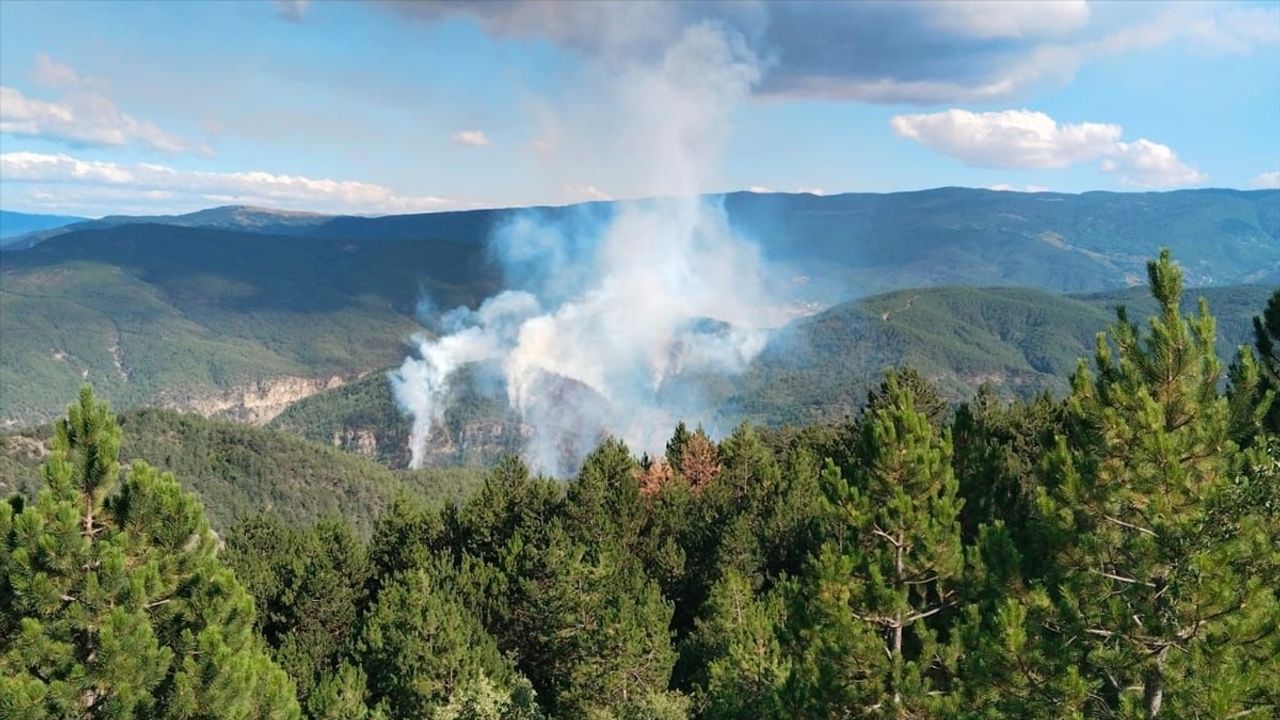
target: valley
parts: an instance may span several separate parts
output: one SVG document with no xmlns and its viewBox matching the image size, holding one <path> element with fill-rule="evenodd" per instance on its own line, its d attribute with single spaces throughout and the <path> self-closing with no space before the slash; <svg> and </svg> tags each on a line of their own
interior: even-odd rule
<svg viewBox="0 0 1280 720">
<path fill-rule="evenodd" d="M 422 329 L 418 309 L 425 298 L 433 308 L 470 307 L 521 278 L 507 277 L 485 248 L 492 232 L 519 219 L 599 225 L 618 210 L 612 203 L 563 207 L 473 211 L 367 218 L 224 208 L 171 217 L 111 217 L 27 234 L 28 249 L 5 249 L 0 264 L 0 426 L 14 428 L 50 420 L 85 381 L 120 409 L 150 405 L 264 423 L 308 395 L 391 367 L 406 354 L 405 339 Z M 914 193 L 827 196 L 739 193 L 719 197 L 730 223 L 759 245 L 786 300 L 817 314 L 795 321 L 778 336 L 799 338 L 807 367 L 795 367 L 785 352 L 766 353 L 744 375 L 745 389 L 705 388 L 732 415 L 773 423 L 849 413 L 881 367 L 898 361 L 914 362 L 958 399 L 987 378 L 1014 395 L 1063 386 L 1046 378 L 1091 350 L 1089 336 L 1104 314 L 1075 305 L 1043 309 L 1052 326 L 1062 311 L 1080 329 L 1014 338 L 1014 328 L 982 328 L 1018 302 L 1005 296 L 945 289 L 953 285 L 1022 287 L 1057 293 L 1106 293 L 1135 284 L 1145 257 L 1167 244 L 1186 265 L 1189 283 L 1212 286 L 1280 284 L 1280 191 L 1205 191 L 1161 193 L 1030 194 L 948 188 Z M 831 356 L 803 346 L 819 327 L 830 338 L 843 338 L 839 373 Z M 936 302 L 917 308 L 892 293 L 909 288 L 943 288 Z M 1240 318 L 1224 316 L 1234 344 L 1251 309 L 1243 301 Z M 883 329 L 850 301 L 882 294 L 865 307 L 879 308 Z M 817 379 L 824 375 L 846 388 L 834 394 Z M 1006 342 L 1041 346 L 989 353 Z M 1036 297 L 1029 304 L 1053 304 L 1053 298 Z"/>
</svg>

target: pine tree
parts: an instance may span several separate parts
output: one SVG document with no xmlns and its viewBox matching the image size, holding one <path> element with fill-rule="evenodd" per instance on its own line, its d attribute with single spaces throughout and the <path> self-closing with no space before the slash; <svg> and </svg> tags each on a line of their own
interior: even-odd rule
<svg viewBox="0 0 1280 720">
<path fill-rule="evenodd" d="M 358 618 L 365 608 L 368 576 L 366 549 L 347 524 L 333 517 L 304 530 L 284 525 L 276 515 L 261 515 L 239 524 L 229 536 L 222 557 L 255 597 L 259 629 L 276 660 L 295 682 L 300 702 L 306 705 L 309 694 L 324 677 L 336 672 Z"/>
<path fill-rule="evenodd" d="M 551 716 L 559 718 L 605 717 L 602 713 L 663 703 L 675 658 L 670 639 L 671 606 L 664 601 L 656 584 L 646 577 L 638 561 L 613 540 L 598 547 L 587 547 L 559 527 L 554 527 L 545 546 L 524 543 L 517 537 L 510 545 L 502 569 L 513 584 L 508 600 L 509 633 L 520 640 L 518 666 L 529 677 Z"/>
<path fill-rule="evenodd" d="M 861 424 L 861 469 L 851 482 L 845 480 L 836 465 L 829 460 L 822 476 L 829 507 L 832 537 L 815 559 L 805 586 L 805 626 L 801 639 L 802 654 L 797 698 L 809 701 L 812 711 L 836 718 L 843 713 L 896 718 L 946 715 L 947 698 L 935 680 L 952 669 L 953 653 L 938 640 L 928 621 L 948 612 L 957 602 L 963 562 L 956 483 L 951 468 L 950 436 L 940 434 L 915 407 L 913 393 L 891 372 L 887 376 L 879 405 Z"/>
<path fill-rule="evenodd" d="M 1045 530 L 1057 545 L 1055 578 L 1051 585 L 1056 616 L 1049 622 L 1056 644 L 1077 648 L 1077 664 L 1090 688 L 1090 715 L 1132 717 L 1226 717 L 1260 710 L 1259 684 L 1269 673 L 1247 649 L 1272 634 L 1278 617 L 1273 583 L 1251 571 L 1241 555 L 1257 548 L 1248 541 L 1249 518 L 1228 518 L 1215 511 L 1233 482 L 1240 456 L 1230 436 L 1241 421 L 1231 415 L 1242 407 L 1218 391 L 1223 372 L 1214 349 L 1215 323 L 1203 299 L 1196 314 L 1181 317 L 1182 274 L 1165 250 L 1148 268 L 1151 291 L 1161 308 L 1144 336 L 1121 308 L 1109 334 L 1099 334 L 1094 378 L 1083 365 L 1072 380 L 1070 436 L 1060 437 L 1047 463 L 1047 491 L 1040 501 Z"/>
<path fill-rule="evenodd" d="M 914 399 L 916 411 L 924 415 L 932 426 L 936 428 L 946 427 L 949 423 L 951 415 L 951 407 L 938 391 L 935 385 L 911 365 L 894 369 L 893 373 L 899 386 L 906 388 Z M 892 391 L 887 382 L 882 382 L 879 386 L 868 393 L 867 402 L 863 409 L 863 418 L 873 418 L 882 409 L 893 406 Z"/>
<path fill-rule="evenodd" d="M 1273 292 L 1262 315 L 1254 317 L 1253 322 L 1255 338 L 1255 346 L 1259 357 L 1260 385 L 1262 390 L 1269 391 L 1273 399 L 1265 418 L 1264 426 L 1272 435 L 1280 435 L 1280 288 Z"/>
<path fill-rule="evenodd" d="M 691 435 L 685 423 L 682 421 L 677 424 L 672 437 L 666 445 L 665 452 L 666 459 L 672 468 L 680 468 L 682 463 L 683 453 L 691 437 Z"/>
<path fill-rule="evenodd" d="M 355 648 L 362 661 L 371 704 L 383 706 L 390 717 L 431 717 L 480 689 L 495 687 L 509 694 L 512 686 L 521 682 L 477 619 L 426 568 L 407 572 L 393 579 L 384 587 L 364 620 Z"/>
<path fill-rule="evenodd" d="M 762 600 L 756 599 L 752 583 L 732 569 L 713 589 L 706 605 L 704 618 L 700 619 L 689 643 L 700 668 L 699 693 L 706 708 L 701 716 L 709 720 L 728 720 L 734 718 L 757 718 L 761 720 L 788 717 L 782 694 L 790 674 L 790 661 L 783 649 L 780 634 L 785 625 L 785 612 L 780 594 L 773 594 Z"/>
<path fill-rule="evenodd" d="M 85 388 L 65 419 L 57 422 L 49 460 L 43 469 L 46 482 L 33 505 L 0 504 L 0 577 L 5 578 L 0 598 L 0 629 L 0 716 L 28 718 L 295 718 L 300 713 L 288 677 L 268 659 L 255 635 L 252 599 L 215 557 L 215 541 L 196 498 L 181 491 L 174 479 L 142 462 L 134 462 L 118 493 L 120 429 L 111 413 Z"/>
</svg>

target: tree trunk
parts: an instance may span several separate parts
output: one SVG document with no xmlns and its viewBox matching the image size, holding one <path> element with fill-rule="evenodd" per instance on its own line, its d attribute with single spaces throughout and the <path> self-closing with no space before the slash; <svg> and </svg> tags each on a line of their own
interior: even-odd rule
<svg viewBox="0 0 1280 720">
<path fill-rule="evenodd" d="M 1163 699 L 1163 669 L 1169 646 L 1165 645 L 1156 655 L 1154 664 L 1145 672 L 1144 683 L 1144 697 L 1147 710 L 1147 716 L 1149 720 L 1155 720 L 1159 714 Z"/>
<path fill-rule="evenodd" d="M 893 692 L 893 701 L 899 717 L 905 716 L 901 707 L 900 679 L 902 660 L 903 616 L 900 607 L 896 614 L 893 630 L 892 672 Z M 902 533 L 898 532 L 895 547 L 895 584 L 897 588 L 902 588 L 903 564 L 903 540 Z"/>
</svg>

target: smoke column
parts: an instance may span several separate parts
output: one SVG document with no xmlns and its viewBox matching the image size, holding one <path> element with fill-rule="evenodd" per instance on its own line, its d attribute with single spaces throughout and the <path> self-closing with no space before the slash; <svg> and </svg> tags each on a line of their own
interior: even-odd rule
<svg viewBox="0 0 1280 720">
<path fill-rule="evenodd" d="M 784 322 L 788 309 L 768 292 L 765 269 L 755 246 L 732 233 L 721 203 L 703 198 L 734 108 L 745 100 L 759 77 L 758 63 L 741 38 L 716 23 L 702 22 L 677 32 L 671 45 L 647 60 L 607 60 L 608 101 L 615 112 L 607 127 L 591 128 L 574 136 L 610 142 L 618 151 L 596 162 L 624 163 L 636 187 L 648 188 L 661 198 L 620 203 L 604 219 L 580 216 L 547 223 L 544 215 L 526 213 L 497 230 L 490 247 L 505 269 L 511 290 L 490 298 L 474 311 L 462 307 L 444 315 L 439 338 L 416 337 L 417 357 L 409 357 L 390 377 L 397 402 L 413 418 L 412 465 L 420 466 L 432 428 L 441 421 L 458 368 L 483 361 L 500 366 L 510 407 L 532 431 L 524 455 L 539 471 L 570 473 L 601 431 L 621 437 L 636 451 L 659 451 L 677 419 L 706 423 L 714 413 L 689 394 L 661 392 L 671 381 L 689 373 L 740 373 L 764 346 L 770 329 Z"/>
</svg>

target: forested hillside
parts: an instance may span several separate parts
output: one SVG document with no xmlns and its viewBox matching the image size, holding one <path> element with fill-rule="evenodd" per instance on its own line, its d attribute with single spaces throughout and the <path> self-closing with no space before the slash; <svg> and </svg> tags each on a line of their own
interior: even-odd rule
<svg viewBox="0 0 1280 720">
<path fill-rule="evenodd" d="M 111 217 L 48 231 L 32 249 L 4 251 L 0 261 L 0 422 L 10 426 L 49 421 L 84 380 L 119 408 L 155 404 L 264 422 L 294 399 L 398 362 L 404 339 L 419 326 L 416 311 L 424 298 L 437 310 L 476 303 L 525 279 L 500 267 L 487 247 L 491 234 L 517 218 L 544 224 L 565 223 L 582 231 L 572 253 L 588 253 L 593 232 L 617 211 L 616 203 L 593 203 L 562 208 L 522 208 L 366 218 L 327 216 L 239 207 L 217 208 L 181 216 Z M 1191 285 L 1280 284 L 1280 191 L 1201 190 L 1160 193 L 1016 193 L 946 187 L 917 193 L 814 195 L 736 193 L 711 199 L 723 202 L 729 223 L 759 246 L 788 302 L 818 308 L 893 290 L 949 285 L 1025 287 L 1054 292 L 1100 292 L 1140 283 L 1144 259 L 1167 245 L 1182 259 Z"/>
<path fill-rule="evenodd" d="M 398 494 L 409 493 L 432 505 L 464 499 L 479 484 L 481 473 L 475 469 L 426 469 L 418 471 L 394 471 L 375 462 L 297 437 L 244 424 L 155 409 L 140 409 L 120 414 L 118 421 L 125 435 L 119 454 L 125 465 L 142 459 L 163 471 L 173 472 L 203 502 L 213 528 L 222 532 L 244 517 L 269 509 L 288 522 L 312 522 L 325 517 L 342 517 L 361 534 L 367 534 L 375 516 L 386 509 Z M 40 467 L 48 458 L 54 427 L 48 426 L 0 436 L 0 496 L 16 492 L 31 498 L 41 483 Z"/>
<path fill-rule="evenodd" d="M 1280 597 L 1280 416 L 1270 412 L 1280 381 L 1280 290 L 1259 308 L 1253 344 L 1224 365 L 1209 303 L 1183 313 L 1183 275 L 1167 254 L 1149 265 L 1152 319 L 1119 310 L 1092 356 L 1072 372 L 1067 397 L 1004 401 L 986 389 L 955 410 L 917 371 L 888 371 L 857 415 L 840 422 L 764 431 L 743 425 L 719 442 L 680 425 L 660 456 L 638 456 L 615 439 L 603 442 L 569 481 L 536 477 L 515 457 L 498 462 L 468 501 L 438 508 L 403 497 L 380 513 L 366 542 L 341 517 L 302 525 L 270 510 L 231 527 L 217 556 L 198 502 L 139 459 L 120 477 L 121 428 L 87 390 L 56 428 L 39 497 L 0 503 L 0 713 L 20 717 L 60 716 L 101 706 L 142 717 L 161 707 L 224 708 L 238 718 L 690 719 L 847 718 L 1270 718 L 1280 711 Z"/>
<path fill-rule="evenodd" d="M 199 408 L 202 401 L 231 404 L 261 381 L 310 380 L 324 384 L 393 363 L 402 356 L 402 342 L 417 326 L 411 316 L 424 291 L 450 304 L 475 303 L 496 288 L 496 278 L 475 268 L 482 262 L 472 249 L 445 242 L 357 244 L 150 225 L 71 233 L 27 251 L 5 255 L 0 274 L 0 322 L 5 340 L 0 346 L 0 422 L 45 420 L 58 410 L 70 389 L 87 380 L 121 407 L 152 404 Z"/>
<path fill-rule="evenodd" d="M 1094 295 L 1066 297 L 1028 289 L 1002 288 L 937 288 L 901 291 L 838 305 L 811 317 L 800 319 L 780 332 L 740 378 L 700 378 L 701 390 L 709 395 L 728 426 L 745 418 L 765 426 L 838 420 L 858 412 L 887 367 L 912 366 L 928 378 L 948 402 L 966 401 L 985 383 L 1002 396 L 1028 398 L 1045 390 L 1061 395 L 1078 360 L 1092 355 L 1097 333 L 1118 306 L 1128 306 L 1137 317 L 1154 312 L 1154 302 L 1139 288 Z M 397 468 L 407 466 L 410 423 L 395 406 L 385 373 L 373 373 L 357 382 L 313 395 L 291 406 L 269 424 L 321 443 L 329 443 Z M 502 387 L 479 394 L 464 376 L 427 454 L 430 464 L 480 463 L 519 449 L 517 420 L 507 409 Z M 1219 354 L 1228 362 L 1238 345 L 1249 343 L 1253 333 L 1251 321 L 1270 295 L 1267 287 L 1200 288 L 1187 293 L 1185 309 L 1192 310 L 1199 295 L 1208 299 L 1219 320 Z"/>
</svg>

